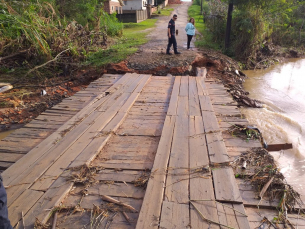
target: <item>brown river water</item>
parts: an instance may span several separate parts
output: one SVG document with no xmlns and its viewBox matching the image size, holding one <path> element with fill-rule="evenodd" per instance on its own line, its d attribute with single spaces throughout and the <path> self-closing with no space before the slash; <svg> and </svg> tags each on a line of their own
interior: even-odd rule
<svg viewBox="0 0 305 229">
<path fill-rule="evenodd" d="M 263 109 L 251 108 L 243 108 L 242 113 L 246 116 L 250 123 L 258 127 L 262 133 L 265 140 L 268 144 L 283 143 L 293 143 L 293 149 L 276 152 L 271 152 L 278 163 L 279 167 L 289 183 L 301 194 L 304 201 L 305 191 L 305 59 L 291 59 L 288 61 L 263 70 L 245 71 L 245 73 L 248 77 L 244 84 L 245 89 L 250 92 L 250 97 L 261 101 L 265 104 Z"/>
</svg>

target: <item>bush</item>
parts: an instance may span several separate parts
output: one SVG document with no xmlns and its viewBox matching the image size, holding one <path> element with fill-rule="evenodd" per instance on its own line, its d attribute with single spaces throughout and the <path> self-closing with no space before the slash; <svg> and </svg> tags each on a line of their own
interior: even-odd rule
<svg viewBox="0 0 305 229">
<path fill-rule="evenodd" d="M 100 23 L 101 28 L 104 28 L 108 35 L 113 36 L 121 36 L 122 34 L 123 24 L 117 20 L 116 14 L 113 14 L 109 15 L 108 13 L 104 12 L 103 11 L 101 16 Z"/>
</svg>

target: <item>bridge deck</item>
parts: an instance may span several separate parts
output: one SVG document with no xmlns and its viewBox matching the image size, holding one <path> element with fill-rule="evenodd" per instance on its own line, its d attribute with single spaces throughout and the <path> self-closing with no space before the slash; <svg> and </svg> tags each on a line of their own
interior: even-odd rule
<svg viewBox="0 0 305 229">
<path fill-rule="evenodd" d="M 35 223 L 51 223 L 56 214 L 57 222 L 58 228 L 81 228 L 85 226 L 93 228 L 204 228 L 254 228 L 261 220 L 253 210 L 243 203 L 250 196 L 241 195 L 241 184 L 236 182 L 233 171 L 229 164 L 237 156 L 249 148 L 262 146 L 258 141 L 244 141 L 222 132 L 232 123 L 247 124 L 247 120 L 242 118 L 235 104 L 222 85 L 202 77 L 191 77 L 185 76 L 167 77 L 133 74 L 108 75 L 91 84 L 88 88 L 41 115 L 20 131 L 29 131 L 30 128 L 48 130 L 47 137 L 24 148 L 13 141 L 17 134 L 4 139 L 5 145 L 0 148 L 2 154 L 8 154 L 17 151 L 21 156 L 16 158 L 17 162 L 10 161 L 11 166 L 2 173 L 8 194 L 9 217 L 14 227 L 18 224 L 32 229 Z M 263 203 L 262 207 L 268 207 L 269 203 Z M 110 201 L 120 201 L 116 205 Z M 298 225 L 304 225 L 303 221 Z"/>
</svg>

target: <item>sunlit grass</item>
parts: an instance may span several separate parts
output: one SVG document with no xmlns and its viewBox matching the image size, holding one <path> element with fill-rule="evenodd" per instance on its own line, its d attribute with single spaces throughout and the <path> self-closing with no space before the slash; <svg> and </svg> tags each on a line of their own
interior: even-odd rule
<svg viewBox="0 0 305 229">
<path fill-rule="evenodd" d="M 170 16 L 172 11 L 175 9 L 171 8 L 168 8 L 166 7 L 162 9 L 159 9 L 152 14 L 156 15 L 165 16 Z"/>
<path fill-rule="evenodd" d="M 204 19 L 200 12 L 202 10 L 201 9 L 200 5 L 198 5 L 194 4 L 189 7 L 188 12 L 189 17 L 193 17 L 195 20 L 195 26 L 197 30 L 202 36 L 198 36 L 196 37 L 195 46 L 198 47 L 203 47 L 215 49 L 219 49 L 219 45 L 212 41 L 212 34 L 208 31 L 204 22 Z"/>
<path fill-rule="evenodd" d="M 150 30 L 146 30 L 154 27 L 157 19 L 148 19 L 144 21 L 139 23 L 124 23 L 123 36 L 117 39 L 116 43 L 109 48 L 105 50 L 100 50 L 94 53 L 90 54 L 87 60 L 87 64 L 92 64 L 96 66 L 102 66 L 111 63 L 117 63 L 125 59 L 129 56 L 133 54 L 137 51 L 139 46 L 147 42 L 148 40 L 146 37 Z"/>
</svg>

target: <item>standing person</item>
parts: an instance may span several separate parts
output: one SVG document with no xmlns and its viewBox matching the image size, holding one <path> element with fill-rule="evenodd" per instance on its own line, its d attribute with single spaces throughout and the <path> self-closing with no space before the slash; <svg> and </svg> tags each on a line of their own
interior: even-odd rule
<svg viewBox="0 0 305 229">
<path fill-rule="evenodd" d="M 190 22 L 186 25 L 185 30 L 187 34 L 187 49 L 191 48 L 190 47 L 190 43 L 192 39 L 192 38 L 195 34 L 195 25 L 194 27 L 195 22 L 194 18 L 192 18 L 188 21 Z"/>
<path fill-rule="evenodd" d="M 167 34 L 168 36 L 168 44 L 166 53 L 167 55 L 171 55 L 170 50 L 172 44 L 173 46 L 175 55 L 176 54 L 181 54 L 181 53 L 177 51 L 177 44 L 175 36 L 175 21 L 177 20 L 177 16 L 178 15 L 174 14 L 172 19 L 169 21 Z"/>
<path fill-rule="evenodd" d="M 2 178 L 0 174 L 0 228 L 3 229 L 12 229 L 12 227 L 8 218 L 7 200 L 7 195 L 4 187 L 2 182 Z"/>
</svg>

